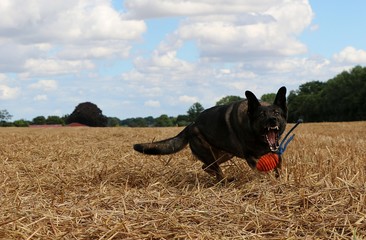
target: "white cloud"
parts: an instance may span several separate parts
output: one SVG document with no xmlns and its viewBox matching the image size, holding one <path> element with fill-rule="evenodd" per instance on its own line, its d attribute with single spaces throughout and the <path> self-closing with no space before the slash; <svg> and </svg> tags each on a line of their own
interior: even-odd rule
<svg viewBox="0 0 366 240">
<path fill-rule="evenodd" d="M 8 79 L 6 74 L 0 73 L 0 83 L 4 82 Z"/>
<path fill-rule="evenodd" d="M 115 57 L 120 58 L 128 58 L 131 47 L 130 45 L 118 42 L 110 41 L 111 42 L 105 41 L 105 43 L 100 43 L 96 45 L 92 43 L 93 44 L 86 44 L 81 46 L 77 45 L 67 45 L 58 53 L 58 57 L 65 59 L 102 59 Z"/>
<path fill-rule="evenodd" d="M 36 101 L 47 101 L 48 100 L 48 96 L 43 94 L 41 95 L 36 95 L 33 99 Z"/>
<path fill-rule="evenodd" d="M 349 46 L 345 48 L 340 52 L 334 55 L 333 58 L 338 62 L 349 64 L 355 64 L 353 65 L 362 64 L 366 64 L 366 51 L 361 49 L 355 49 L 354 47 L 350 46 Z"/>
<path fill-rule="evenodd" d="M 231 69 L 230 69 L 224 68 L 226 69 L 221 69 L 219 70 L 221 74 L 230 74 L 231 73 Z"/>
<path fill-rule="evenodd" d="M 136 87 L 136 89 L 140 96 L 151 97 L 156 97 L 161 95 L 162 89 L 159 87 L 146 87 L 146 84 L 144 88 L 144 86 L 140 86 Z"/>
<path fill-rule="evenodd" d="M 38 82 L 34 83 L 29 86 L 32 89 L 37 89 L 45 91 L 53 91 L 57 89 L 58 87 L 57 81 L 53 80 L 39 80 Z"/>
<path fill-rule="evenodd" d="M 144 106 L 149 107 L 157 108 L 160 107 L 160 102 L 156 100 L 149 100 L 145 102 L 144 105 Z"/>
<path fill-rule="evenodd" d="M 182 96 L 178 96 L 180 97 L 178 98 L 180 102 L 185 103 L 192 103 L 192 104 L 196 102 L 198 102 L 198 98 L 193 96 L 183 95 Z"/>
<path fill-rule="evenodd" d="M 314 24 L 310 26 L 310 29 L 311 31 L 315 31 L 319 30 L 320 26 L 318 24 Z"/>
<path fill-rule="evenodd" d="M 0 99 L 3 100 L 8 100 L 17 98 L 20 93 L 20 89 L 16 87 L 10 87 L 6 85 L 0 85 Z"/>
<path fill-rule="evenodd" d="M 75 1 L 71 0 L 54 1 L 50 2 L 45 0 L 34 1 L 8 0 L 1 1 L 0 13 L 2 20 L 0 24 L 0 28 L 9 30 L 9 35 L 17 38 L 23 41 L 40 43 L 45 42 L 51 42 L 66 43 L 74 41 L 87 40 L 97 41 L 104 40 L 134 40 L 140 37 L 142 33 L 146 30 L 146 25 L 142 20 L 125 19 L 124 16 L 112 8 L 110 0 L 92 0 L 88 1 L 80 0 Z"/>
<path fill-rule="evenodd" d="M 207 15 L 218 13 L 218 12 L 223 14 L 234 13 L 253 12 L 264 11 L 274 4 L 278 4 L 278 1 L 274 0 L 261 1 L 249 0 L 245 1 L 231 0 L 199 0 L 201 1 L 185 0 L 168 1 L 160 0 L 126 0 L 125 5 L 129 12 L 129 16 L 136 18 L 152 18 L 172 16 L 184 16 Z"/>
<path fill-rule="evenodd" d="M 75 105 L 83 101 L 94 101 L 113 116 L 126 117 L 154 115 L 158 112 L 173 115 L 183 114 L 192 103 L 199 101 L 206 107 L 210 107 L 223 96 L 232 95 L 244 96 L 245 90 L 252 90 L 259 98 L 263 93 L 274 92 L 284 84 L 291 90 L 297 88 L 299 84 L 313 80 L 327 80 L 350 66 L 365 63 L 365 51 L 351 47 L 345 48 L 330 59 L 319 56 L 307 56 L 307 48 L 298 36 L 306 29 L 313 31 L 324 25 L 313 24 L 313 13 L 308 0 L 269 0 L 263 1 L 243 0 L 124 0 L 124 12 L 113 9 L 110 0 L 56 0 L 51 2 L 46 0 L 23 1 L 19 0 L 2 0 L 0 4 L 0 99 L 14 99 L 12 109 L 7 107 L 12 114 L 28 114 L 32 117 L 52 112 L 55 104 L 66 109 L 59 114 L 71 113 Z M 151 27 L 145 36 L 146 25 L 144 21 L 153 18 L 159 18 L 157 22 L 151 21 L 147 26 Z M 42 108 L 28 105 L 37 101 L 36 106 L 42 104 Z"/>
<path fill-rule="evenodd" d="M 56 0 L 51 2 L 44 0 L 29 1 L 13 0 L 4 0 L 0 2 L 0 53 L 0 71 L 9 72 L 22 72 L 29 62 L 34 60 L 45 61 L 52 58 L 58 58 L 60 61 L 68 59 L 77 60 L 89 60 L 104 58 L 124 58 L 128 57 L 132 45 L 141 39 L 142 35 L 146 30 L 146 26 L 145 22 L 141 20 L 127 19 L 125 15 L 112 8 L 110 0 Z"/>
<path fill-rule="evenodd" d="M 29 59 L 25 62 L 24 69 L 27 71 L 22 74 L 22 77 L 26 78 L 30 76 L 44 76 L 74 73 L 84 70 L 89 69 L 89 70 L 95 68 L 95 65 L 91 61 L 87 60 L 71 60 L 49 59 Z"/>
<path fill-rule="evenodd" d="M 202 73 L 195 71 L 196 67 L 193 64 L 181 59 L 177 58 L 176 52 L 172 51 L 165 53 L 161 53 L 157 50 L 153 52 L 151 59 L 149 58 L 137 57 L 134 61 L 134 69 L 131 70 L 122 74 L 122 79 L 129 82 L 129 85 L 134 87 L 136 91 L 143 94 L 145 96 L 157 96 L 168 92 L 170 93 L 179 89 L 186 85 L 188 81 L 198 76 Z"/>
<path fill-rule="evenodd" d="M 179 74 L 191 71 L 193 70 L 194 66 L 186 61 L 177 58 L 176 53 L 176 51 L 172 51 L 164 52 L 160 53 L 159 51 L 154 51 L 151 58 L 149 59 L 138 57 L 140 58 L 136 58 L 134 62 L 137 69 L 141 72 L 160 72 L 166 70 L 170 71 L 174 69 L 175 73 Z"/>
<path fill-rule="evenodd" d="M 171 1 L 165 1 L 161 0 L 153 1 L 144 0 L 134 1 L 130 0 L 125 2 L 130 14 L 136 17 L 145 18 L 171 16 L 186 16 L 187 18 L 182 21 L 178 29 L 167 38 L 159 47 L 159 51 L 172 51 L 182 46 L 184 41 L 195 40 L 200 51 L 202 59 L 212 61 L 247 61 L 256 57 L 265 56 L 266 58 L 282 56 L 289 56 L 306 53 L 307 49 L 305 45 L 295 38 L 308 26 L 309 26 L 313 17 L 313 12 L 307 0 L 282 1 L 239 1 L 235 0 L 227 1 L 220 0 L 212 1 L 200 0 L 202 1 L 187 1 L 183 0 Z"/>
</svg>

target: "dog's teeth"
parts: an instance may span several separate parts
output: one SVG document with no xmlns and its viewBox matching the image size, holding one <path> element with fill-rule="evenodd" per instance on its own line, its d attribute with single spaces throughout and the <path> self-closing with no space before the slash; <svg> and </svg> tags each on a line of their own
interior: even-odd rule
<svg viewBox="0 0 366 240">
<path fill-rule="evenodd" d="M 270 146 L 270 150 L 273 152 L 277 151 L 278 147 L 276 147 Z"/>
</svg>

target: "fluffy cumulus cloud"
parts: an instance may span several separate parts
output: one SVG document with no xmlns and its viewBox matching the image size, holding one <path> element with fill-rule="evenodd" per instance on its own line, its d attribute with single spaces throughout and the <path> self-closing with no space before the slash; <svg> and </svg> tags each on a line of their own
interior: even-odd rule
<svg viewBox="0 0 366 240">
<path fill-rule="evenodd" d="M 38 101 L 47 101 L 48 100 L 48 96 L 44 94 L 39 94 L 41 95 L 36 95 L 33 99 L 33 100 Z"/>
<path fill-rule="evenodd" d="M 52 91 L 57 90 L 58 85 L 56 81 L 54 80 L 39 80 L 38 82 L 34 83 L 29 86 L 32 89 L 37 89 L 48 92 L 48 91 Z"/>
<path fill-rule="evenodd" d="M 123 74 L 123 79 L 132 79 L 147 88 L 160 86 L 159 98 L 166 98 L 165 102 L 175 105 L 182 103 L 192 103 L 193 99 L 210 105 L 216 97 L 231 94 L 242 95 L 247 88 L 257 91 L 259 95 L 270 92 L 275 92 L 277 87 L 285 85 L 293 89 L 300 84 L 313 79 L 326 80 L 343 70 L 345 65 L 339 64 L 339 61 L 357 63 L 362 62 L 363 52 L 352 49 L 346 49 L 331 59 L 320 56 L 305 56 L 308 52 L 307 46 L 298 37 L 306 30 L 315 31 L 320 27 L 312 22 L 314 14 L 308 0 L 288 0 L 273 1 L 201 0 L 197 1 L 183 0 L 172 1 L 126 0 L 127 17 L 148 20 L 153 18 L 176 17 L 180 19 L 177 28 L 165 37 L 149 56 L 135 58 L 133 70 Z M 187 42 L 193 42 L 199 54 L 198 59 L 193 61 L 180 57 L 179 53 Z M 167 95 L 173 96 L 168 99 Z"/>
<path fill-rule="evenodd" d="M 339 62 L 347 63 L 352 64 L 366 64 L 366 51 L 361 49 L 355 49 L 354 47 L 348 46 L 340 52 L 334 55 L 334 59 Z"/>
<path fill-rule="evenodd" d="M 132 16 L 143 18 L 147 18 L 167 16 L 185 16 L 179 27 L 173 34 L 176 41 L 180 41 L 193 40 L 197 42 L 202 57 L 212 60 L 227 61 L 241 61 L 262 56 L 270 57 L 277 56 L 289 56 L 299 54 L 306 52 L 306 46 L 295 37 L 309 26 L 313 17 L 313 13 L 308 2 L 304 0 L 286 1 L 238 1 L 234 0 L 228 1 L 217 0 L 209 1 L 187 1 L 183 0 L 173 1 L 165 1 L 161 0 L 155 1 L 140 0 L 138 1 L 131 0 L 125 2 Z"/>
<path fill-rule="evenodd" d="M 3 100 L 8 100 L 17 98 L 20 93 L 20 89 L 17 87 L 10 87 L 6 85 L 0 84 L 0 99 Z"/>
<path fill-rule="evenodd" d="M 135 66 L 139 72 L 146 72 L 150 73 L 159 72 L 163 70 L 173 71 L 177 74 L 180 74 L 193 71 L 194 66 L 186 61 L 177 58 L 176 51 L 170 51 L 164 52 L 154 51 L 151 58 L 148 59 L 139 57 L 135 61 Z"/>
<path fill-rule="evenodd" d="M 148 107 L 152 107 L 156 108 L 160 107 L 160 102 L 156 100 L 149 100 L 145 102 L 144 105 L 144 106 Z"/>
<path fill-rule="evenodd" d="M 70 0 L 54 1 L 50 5 L 48 1 L 42 0 L 27 1 L 15 0 L 5 0 L 0 2 L 0 13 L 2 17 L 0 28 L 9 36 L 15 37 L 20 42 L 27 42 L 40 43 L 44 42 L 61 43 L 78 43 L 81 45 L 87 41 L 101 41 L 128 40 L 134 40 L 139 37 L 146 29 L 144 22 L 140 20 L 133 20 L 127 19 L 112 7 L 110 1 L 106 0 L 80 0 L 76 1 Z"/>
<path fill-rule="evenodd" d="M 8 81 L 7 80 L 7 75 L 2 73 L 0 73 L 0 83 Z"/>
<path fill-rule="evenodd" d="M 187 103 L 192 103 L 192 104 L 196 102 L 198 102 L 198 98 L 193 96 L 183 95 L 182 96 L 178 96 L 180 97 L 178 98 L 180 102 Z"/>
<path fill-rule="evenodd" d="M 285 1 L 263 1 L 211 0 L 189 1 L 183 0 L 171 1 L 125 0 L 128 18 L 145 19 L 167 17 L 181 17 L 178 27 L 164 38 L 150 56 L 136 57 L 134 63 L 134 69 L 129 72 L 123 74 L 123 79 L 132 79 L 136 82 L 143 83 L 146 88 L 161 86 L 161 96 L 168 94 L 182 96 L 195 95 L 195 101 L 212 102 L 212 96 L 222 95 L 222 92 L 241 94 L 248 88 L 258 88 L 266 79 L 266 73 L 276 73 L 281 74 L 290 72 L 305 62 L 311 64 L 303 59 L 293 57 L 306 53 L 307 47 L 296 37 L 310 26 L 314 14 L 307 0 Z M 185 43 L 193 40 L 199 54 L 199 58 L 193 62 L 179 57 L 179 52 Z M 185 98 L 178 98 L 167 101 L 173 104 L 180 102 L 192 102 Z M 289 79 L 279 77 L 270 81 L 279 85 Z M 220 67 L 230 62 L 230 67 L 226 68 Z M 263 91 L 273 91 L 265 86 Z M 292 78 L 293 84 L 297 83 Z"/>
<path fill-rule="evenodd" d="M 169 1 L 161 0 L 152 1 L 148 0 L 126 0 L 125 5 L 128 10 L 131 17 L 144 19 L 149 18 L 180 16 L 212 15 L 218 13 L 229 14 L 236 13 L 265 11 L 270 7 L 278 3 L 276 0 L 260 1 L 251 0 L 247 1 L 233 0 L 198 0 L 200 1 L 186 0 Z"/>
<path fill-rule="evenodd" d="M 131 45 L 135 41 L 139 39 L 146 30 L 145 21 L 129 19 L 112 7 L 111 2 L 107 0 L 83 0 L 73 1 L 69 0 L 48 2 L 43 0 L 26 1 L 14 0 L 5 0 L 0 2 L 0 14 L 2 18 L 0 25 L 0 49 L 3 54 L 0 58 L 0 71 L 8 70 L 18 72 L 27 72 L 32 68 L 31 72 L 48 71 L 47 67 L 51 67 L 51 71 L 59 72 L 68 69 L 72 72 L 77 68 L 90 68 L 90 64 L 78 61 L 103 58 L 124 58 L 129 56 Z M 38 63 L 40 67 L 36 68 Z"/>
<path fill-rule="evenodd" d="M 13 86 L 12 81 L 12 79 L 9 79 L 9 78 L 6 74 L 0 73 L 0 100 L 12 100 L 17 98 L 21 93 L 21 89 L 17 86 Z"/>
<path fill-rule="evenodd" d="M 300 35 L 306 30 L 315 34 L 322 26 L 313 22 L 314 14 L 308 0 L 269 0 L 263 1 L 243 0 L 123 0 L 121 9 L 115 8 L 122 2 L 118 0 L 34 0 L 30 1 L 12 0 L 1 0 L 0 5 L 0 99 L 14 108 L 9 111 L 14 115 L 28 113 L 31 117 L 19 115 L 29 119 L 35 116 L 51 114 L 55 105 L 62 106 L 65 114 L 70 112 L 80 101 L 92 101 L 106 109 L 105 115 L 128 117 L 166 114 L 175 115 L 184 113 L 193 102 L 201 102 L 206 108 L 211 106 L 220 98 L 227 95 L 244 95 L 245 90 L 250 89 L 258 95 L 276 91 L 279 86 L 285 85 L 294 90 L 300 84 L 314 79 L 325 80 L 352 65 L 366 63 L 366 51 L 349 46 L 329 58 L 309 53 L 308 48 L 301 40 Z M 25 106 L 33 101 L 37 106 Z"/>
<path fill-rule="evenodd" d="M 0 26 L 0 99 L 5 100 L 10 112 L 21 117 L 30 118 L 21 114 L 37 108 L 28 105 L 35 101 L 39 103 L 50 101 L 46 93 L 53 90 L 51 101 L 56 101 L 42 107 L 42 112 L 31 114 L 47 115 L 47 108 L 52 110 L 54 105 L 61 105 L 68 99 L 75 99 L 81 91 L 95 99 L 96 92 L 100 87 L 98 75 L 103 64 L 108 65 L 105 61 L 123 61 L 130 56 L 132 46 L 141 40 L 146 28 L 145 21 L 140 19 L 132 19 L 120 10 L 113 7 L 111 0 L 56 0 L 51 2 L 43 0 L 22 1 L 18 0 L 2 0 L 0 4 L 0 13 L 1 17 Z M 88 100 L 92 99 L 82 96 Z"/>
<path fill-rule="evenodd" d="M 76 73 L 80 71 L 94 68 L 94 64 L 89 60 L 73 60 L 51 59 L 36 59 L 30 58 L 32 59 L 27 59 L 24 65 L 25 72 L 20 75 L 24 77 L 37 76 L 59 75 L 72 73 Z"/>
</svg>

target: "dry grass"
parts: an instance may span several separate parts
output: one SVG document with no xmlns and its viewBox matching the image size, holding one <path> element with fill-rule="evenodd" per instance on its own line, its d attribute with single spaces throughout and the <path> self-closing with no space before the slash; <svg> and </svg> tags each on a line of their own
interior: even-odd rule
<svg viewBox="0 0 366 240">
<path fill-rule="evenodd" d="M 201 164 L 191 156 L 189 149 L 170 156 L 146 156 L 134 152 L 131 147 L 133 143 L 165 138 L 175 134 L 181 129 L 175 128 L 146 129 L 112 128 L 82 128 L 38 129 L 0 128 L 0 238 L 7 239 L 245 239 L 352 239 L 363 239 L 366 235 L 366 122 L 343 123 L 302 124 L 295 130 L 296 136 L 285 153 L 282 175 L 278 180 L 271 174 L 261 174 L 253 171 L 240 159 L 231 160 L 223 169 L 226 174 L 238 178 L 235 182 L 225 186 L 215 184 L 215 180 L 201 170 Z"/>
</svg>

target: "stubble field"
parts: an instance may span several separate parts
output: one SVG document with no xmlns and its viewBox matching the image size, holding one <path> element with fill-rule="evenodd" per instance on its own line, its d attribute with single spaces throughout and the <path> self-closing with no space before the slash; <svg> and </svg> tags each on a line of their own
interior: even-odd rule
<svg viewBox="0 0 366 240">
<path fill-rule="evenodd" d="M 201 163 L 193 158 L 188 148 L 174 155 L 160 156 L 146 156 L 133 151 L 132 143 L 158 140 L 175 135 L 181 128 L 53 128 L 42 129 L 20 128 L 0 128 L 0 238 L 5 239 L 352 239 L 362 239 L 366 237 L 366 122 L 328 123 L 302 124 L 295 130 L 296 136 L 285 152 L 281 177 L 276 180 L 273 173 L 265 174 L 252 171 L 243 160 L 234 158 L 223 167 L 225 175 L 235 177 L 236 181 L 226 185 L 216 184 L 215 179 L 201 170 Z"/>
</svg>

